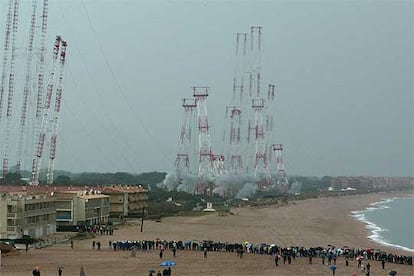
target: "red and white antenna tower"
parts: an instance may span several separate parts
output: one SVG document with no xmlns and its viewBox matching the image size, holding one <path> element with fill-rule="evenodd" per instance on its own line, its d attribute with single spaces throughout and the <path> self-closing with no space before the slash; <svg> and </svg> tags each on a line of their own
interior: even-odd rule
<svg viewBox="0 0 414 276">
<path fill-rule="evenodd" d="M 54 78 L 56 69 L 56 65 L 59 55 L 60 47 L 62 43 L 62 40 L 60 36 L 56 36 L 56 38 L 53 50 L 52 63 L 52 70 L 49 75 L 49 78 L 47 87 L 46 96 L 44 100 L 44 104 L 42 108 L 42 116 L 41 120 L 39 133 L 37 139 L 37 148 L 35 157 L 33 161 L 32 172 L 32 185 L 38 185 L 39 181 L 39 177 L 41 166 L 44 148 L 46 139 L 46 132 L 48 128 L 49 117 L 49 113 L 51 108 L 51 104 L 54 88 L 55 82 Z M 61 70 L 63 70 L 63 65 L 61 65 Z M 49 146 L 52 147 L 52 144 Z"/>
<path fill-rule="evenodd" d="M 249 103 L 254 100 L 260 98 L 261 80 L 261 47 L 262 31 L 262 27 L 256 26 L 250 26 L 250 42 L 249 61 L 250 67 L 248 73 L 248 91 Z M 246 106 L 246 114 L 248 115 L 243 117 L 247 118 L 247 145 L 245 145 L 245 151 L 247 156 L 246 161 L 246 172 L 249 173 L 252 168 L 255 167 L 255 146 L 253 148 L 252 142 L 256 140 L 255 138 L 256 134 L 256 123 L 254 122 L 256 113 L 252 113 L 251 106 Z"/>
<path fill-rule="evenodd" d="M 264 111 L 265 115 L 265 128 L 266 140 L 266 144 L 269 145 L 272 140 L 272 134 L 274 126 L 274 122 L 275 102 L 275 85 L 273 84 L 269 84 L 268 86 L 268 90 L 265 109 Z M 272 161 L 271 162 L 272 154 L 272 150 L 270 146 L 269 149 L 269 154 L 268 152 L 269 159 L 268 163 L 270 164 Z"/>
<path fill-rule="evenodd" d="M 276 156 L 276 170 L 277 168 L 276 177 L 276 183 L 278 188 L 286 192 L 289 188 L 289 184 L 287 175 L 282 157 L 283 145 L 281 144 L 273 144 L 271 147 Z"/>
<path fill-rule="evenodd" d="M 232 107 L 230 111 L 230 155 L 229 153 L 230 159 L 230 165 L 229 169 L 231 173 L 236 175 L 241 173 L 243 167 L 241 150 L 241 112 L 240 108 Z"/>
<path fill-rule="evenodd" d="M 0 123 L 3 113 L 3 102 L 5 89 L 5 85 L 7 73 L 7 66 L 9 58 L 10 38 L 11 31 L 13 4 L 13 0 L 9 0 L 8 10 L 6 24 L 5 35 L 3 49 L 2 71 L 0 86 Z"/>
<path fill-rule="evenodd" d="M 267 152 L 266 142 L 263 124 L 262 115 L 262 111 L 264 107 L 264 99 L 252 99 L 252 107 L 255 113 L 255 167 L 254 165 L 255 171 L 254 175 L 258 180 L 257 184 L 259 189 L 266 189 L 270 185 L 271 181 L 271 177 L 267 161 L 267 156 L 266 152 Z"/>
<path fill-rule="evenodd" d="M 32 0 L 32 10 L 30 27 L 29 32 L 29 40 L 27 50 L 27 61 L 26 68 L 25 81 L 23 95 L 22 109 L 21 113 L 20 122 L 20 132 L 18 144 L 17 153 L 16 173 L 20 174 L 22 163 L 22 155 L 24 135 L 25 134 L 27 117 L 28 102 L 31 86 L 30 79 L 31 81 L 31 74 L 33 54 L 33 44 L 35 32 L 37 2 L 36 0 Z"/>
<path fill-rule="evenodd" d="M 12 35 L 11 54 L 10 65 L 9 80 L 8 93 L 8 97 L 6 117 L 7 121 L 5 137 L 4 142 L 4 147 L 3 170 L 3 179 L 7 175 L 8 171 L 8 158 L 10 131 L 11 124 L 13 112 L 12 108 L 13 104 L 14 89 L 15 71 L 15 62 L 17 54 L 16 53 L 16 39 L 18 27 L 19 5 L 19 1 L 15 0 L 14 3 L 13 12 Z"/>
<path fill-rule="evenodd" d="M 236 33 L 236 47 L 235 51 L 236 59 L 234 76 L 233 83 L 233 103 L 237 105 L 242 105 L 243 99 L 244 89 L 245 63 L 246 55 L 247 37 L 247 33 Z"/>
<path fill-rule="evenodd" d="M 197 104 L 197 113 L 199 136 L 199 165 L 198 169 L 197 182 L 195 190 L 195 194 L 200 194 L 211 193 L 213 189 L 215 177 L 215 172 L 213 164 L 213 153 L 212 155 L 210 136 L 208 119 L 207 104 L 207 100 L 209 87 L 198 87 L 194 86 L 193 89 L 193 96 L 196 100 Z"/>
<path fill-rule="evenodd" d="M 179 148 L 175 162 L 176 175 L 179 182 L 181 182 L 184 174 L 188 175 L 190 172 L 190 153 L 192 142 L 192 129 L 194 121 L 194 117 L 197 106 L 196 100 L 193 98 L 184 98 L 182 101 L 182 106 L 184 109 L 184 116 L 181 128 Z"/>
<path fill-rule="evenodd" d="M 262 31 L 262 27 L 258 26 L 251 26 L 250 37 L 251 70 L 249 74 L 249 96 L 252 98 L 258 98 L 261 96 L 260 93 L 261 85 L 260 87 L 261 77 L 261 47 Z"/>
<path fill-rule="evenodd" d="M 270 132 L 269 133 L 273 131 L 273 121 L 274 119 L 272 110 L 273 111 L 274 111 L 272 107 L 274 106 L 275 98 L 275 85 L 273 84 L 269 84 L 268 87 L 268 94 L 266 104 L 266 132 Z"/>
<path fill-rule="evenodd" d="M 59 76 L 57 84 L 55 99 L 54 112 L 52 124 L 53 124 L 50 145 L 49 161 L 48 165 L 47 176 L 47 184 L 51 185 L 53 183 L 55 162 L 56 152 L 57 140 L 59 121 L 61 106 L 63 86 L 63 81 L 64 67 L 66 59 L 67 42 L 61 39 L 61 47 L 59 63 Z"/>
<path fill-rule="evenodd" d="M 40 166 L 39 161 L 42 155 L 45 138 L 45 136 L 41 131 L 41 126 L 43 118 L 43 109 L 44 105 L 43 100 L 44 89 L 43 87 L 45 66 L 46 46 L 47 23 L 48 15 L 48 0 L 43 0 L 42 19 L 41 29 L 40 50 L 40 54 L 39 69 L 37 81 L 37 86 L 36 107 L 34 127 L 34 135 L 35 139 L 34 148 L 34 155 L 32 163 L 31 185 L 38 185 L 39 175 Z"/>
</svg>

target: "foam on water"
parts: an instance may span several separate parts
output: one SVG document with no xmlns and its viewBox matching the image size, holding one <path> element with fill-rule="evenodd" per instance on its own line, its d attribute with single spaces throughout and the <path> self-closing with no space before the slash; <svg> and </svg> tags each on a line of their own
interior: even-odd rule
<svg viewBox="0 0 414 276">
<path fill-rule="evenodd" d="M 397 244 L 393 244 L 382 236 L 381 233 L 390 231 L 388 229 L 379 227 L 373 222 L 368 220 L 365 213 L 371 212 L 382 209 L 387 209 L 391 207 L 385 205 L 397 199 L 402 199 L 395 197 L 394 198 L 384 199 L 382 201 L 376 202 L 370 204 L 371 207 L 367 207 L 365 210 L 351 211 L 351 216 L 360 221 L 366 224 L 365 228 L 367 228 L 371 233 L 367 237 L 371 240 L 382 245 L 396 248 L 408 251 L 414 253 L 414 249 L 403 246 Z"/>
</svg>

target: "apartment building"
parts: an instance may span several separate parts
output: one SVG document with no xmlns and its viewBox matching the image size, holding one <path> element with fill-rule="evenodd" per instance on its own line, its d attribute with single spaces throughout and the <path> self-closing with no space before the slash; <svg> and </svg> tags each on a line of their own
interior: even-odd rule
<svg viewBox="0 0 414 276">
<path fill-rule="evenodd" d="M 0 238 L 14 239 L 21 238 L 25 235 L 28 235 L 32 238 L 38 238 L 52 234 L 56 232 L 56 222 L 55 218 L 56 214 L 55 207 L 55 199 L 54 195 L 49 193 L 35 194 L 24 192 L 2 192 L 0 198 Z"/>
<path fill-rule="evenodd" d="M 122 218 L 130 216 L 136 216 L 142 213 L 143 208 L 147 206 L 147 202 L 148 198 L 147 191 L 140 185 L 136 186 L 115 185 L 111 186 L 100 188 L 101 192 L 106 195 L 110 196 L 110 218 Z"/>
<path fill-rule="evenodd" d="M 100 191 L 92 190 L 88 190 L 86 191 L 60 191 L 56 192 L 56 200 L 55 204 L 56 208 L 56 222 L 58 226 L 73 225 L 73 226 L 80 225 L 95 225 L 104 224 L 109 221 L 110 204 L 108 195 L 101 194 Z"/>
</svg>

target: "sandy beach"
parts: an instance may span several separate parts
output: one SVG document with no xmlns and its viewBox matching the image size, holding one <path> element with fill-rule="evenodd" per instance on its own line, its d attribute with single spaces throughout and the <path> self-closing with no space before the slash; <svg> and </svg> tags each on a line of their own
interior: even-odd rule
<svg viewBox="0 0 414 276">
<path fill-rule="evenodd" d="M 370 194 L 335 197 L 325 197 L 294 202 L 284 206 L 272 206 L 261 208 L 245 207 L 232 209 L 232 214 L 221 216 L 215 213 L 194 217 L 175 217 L 163 218 L 161 222 L 145 221 L 142 233 L 139 221 L 132 221 L 116 230 L 113 236 L 98 236 L 93 240 L 100 241 L 103 246 L 100 251 L 91 249 L 92 240 L 76 240 L 72 250 L 68 242 L 41 249 L 30 249 L 27 254 L 23 251 L 2 257 L 1 275 L 31 275 L 31 270 L 37 265 L 41 267 L 42 275 L 57 275 L 57 267 L 63 266 L 63 275 L 78 275 L 82 264 L 87 275 L 148 275 L 148 269 L 160 270 L 159 262 L 172 259 L 178 264 L 173 269 L 173 275 L 333 275 L 328 265 L 322 265 L 319 258 L 315 258 L 311 266 L 306 258 L 296 258 L 291 265 L 281 265 L 276 268 L 271 255 L 245 254 L 241 260 L 235 253 L 221 252 L 208 252 L 208 258 L 203 258 L 203 253 L 198 251 L 179 251 L 174 259 L 171 251 L 166 251 L 164 257 L 161 261 L 156 250 L 142 252 L 138 251 L 136 257 L 132 257 L 129 251 L 114 251 L 108 247 L 109 240 L 153 240 L 157 238 L 168 240 L 184 240 L 191 239 L 229 242 L 274 243 L 281 246 L 326 246 L 330 244 L 339 247 L 343 246 L 380 249 L 395 254 L 412 255 L 412 253 L 377 244 L 367 239 L 368 231 L 363 223 L 357 221 L 349 215 L 351 211 L 364 209 L 371 203 L 388 198 L 408 195 L 401 193 L 376 193 Z M 389 270 L 396 270 L 398 275 L 414 275 L 414 266 L 387 263 L 384 271 L 379 262 L 371 261 L 371 275 L 388 275 Z M 353 260 L 348 267 L 341 256 L 337 262 L 337 270 L 335 275 L 363 275 Z"/>
</svg>

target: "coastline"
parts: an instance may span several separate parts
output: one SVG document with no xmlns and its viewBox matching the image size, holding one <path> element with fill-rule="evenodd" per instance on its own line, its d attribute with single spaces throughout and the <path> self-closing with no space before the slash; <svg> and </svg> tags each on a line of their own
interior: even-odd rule
<svg viewBox="0 0 414 276">
<path fill-rule="evenodd" d="M 385 198 L 380 201 L 373 202 L 369 204 L 369 206 L 364 209 L 360 210 L 352 211 L 351 212 L 350 216 L 356 220 L 365 224 L 365 228 L 369 231 L 367 238 L 372 241 L 380 245 L 405 251 L 410 254 L 414 254 L 414 248 L 409 248 L 403 245 L 398 244 L 390 242 L 380 233 L 384 232 L 389 230 L 388 229 L 384 229 L 379 226 L 374 222 L 370 220 L 366 217 L 367 212 L 391 208 L 387 204 L 393 201 L 401 199 L 409 199 L 414 198 L 414 195 L 408 196 L 405 193 L 404 195 Z"/>
<path fill-rule="evenodd" d="M 367 238 L 369 232 L 364 223 L 356 220 L 348 214 L 352 211 L 365 209 L 372 203 L 385 198 L 404 196 L 402 193 L 377 193 L 375 194 L 349 195 L 334 197 L 324 197 L 292 202 L 287 205 L 260 207 L 248 207 L 236 208 L 232 210 L 233 215 L 222 216 L 217 213 L 209 213 L 203 216 L 191 217 L 180 216 L 164 218 L 160 221 L 144 220 L 143 231 L 140 231 L 140 220 L 129 221 L 115 230 L 114 235 L 97 235 L 94 239 L 74 240 L 74 249 L 70 248 L 69 242 L 55 245 L 41 249 L 31 249 L 26 253 L 21 250 L 12 255 L 3 257 L 4 266 L 0 268 L 1 275 L 20 276 L 29 275 L 34 266 L 40 266 L 43 275 L 56 275 L 56 267 L 63 267 L 64 275 L 78 275 L 80 267 L 83 266 L 87 275 L 97 276 L 128 275 L 147 275 L 150 268 L 159 269 L 160 259 L 158 250 L 139 251 L 134 258 L 129 251 L 115 251 L 107 245 L 109 241 L 141 240 L 154 240 L 158 238 L 165 240 L 207 240 L 242 243 L 246 241 L 253 243 L 274 243 L 280 246 L 302 246 L 309 247 L 333 245 L 340 247 L 347 245 L 351 248 L 367 248 L 380 249 L 388 253 L 414 256 L 406 251 L 377 244 Z M 204 258 L 201 251 L 179 250 L 175 259 L 170 251 L 166 249 L 164 259 L 172 259 L 178 263 L 173 269 L 173 275 L 218 275 L 222 276 L 245 275 L 271 276 L 276 274 L 288 276 L 305 275 L 333 275 L 328 266 L 322 265 L 317 258 L 313 265 L 308 264 L 307 258 L 298 258 L 290 265 L 282 265 L 275 269 L 272 255 L 245 254 L 242 259 L 234 253 L 224 252 L 208 252 L 208 258 Z M 397 270 L 399 275 L 414 275 L 414 266 L 391 263 L 386 263 L 386 270 L 382 270 L 379 262 L 369 260 L 373 275 L 386 276 L 390 270 Z M 346 267 L 344 258 L 339 257 L 337 264 L 339 275 L 351 275 L 360 273 L 355 260 L 350 265 Z M 91 241 L 99 241 L 103 246 L 102 250 L 92 250 Z"/>
<path fill-rule="evenodd" d="M 346 246 L 358 248 L 369 248 L 380 249 L 386 252 L 403 255 L 411 255 L 413 253 L 400 248 L 390 247 L 373 241 L 368 238 L 372 231 L 366 228 L 366 224 L 350 216 L 352 211 L 366 210 L 371 204 L 386 199 L 396 197 L 406 197 L 407 193 L 399 192 L 388 193 L 382 192 L 380 193 L 349 195 L 344 195 L 332 197 L 321 197 L 291 202 L 286 205 L 259 207 L 251 207 L 247 206 L 230 210 L 233 215 L 219 216 L 215 213 L 197 217 L 173 217 L 163 218 L 161 224 L 151 221 L 145 222 L 145 227 L 152 235 L 142 234 L 144 238 L 153 239 L 155 235 L 161 238 L 172 240 L 196 239 L 201 240 L 207 239 L 233 242 L 272 243 L 282 246 L 324 246 L 332 244 L 338 247 Z"/>
</svg>

